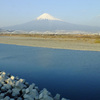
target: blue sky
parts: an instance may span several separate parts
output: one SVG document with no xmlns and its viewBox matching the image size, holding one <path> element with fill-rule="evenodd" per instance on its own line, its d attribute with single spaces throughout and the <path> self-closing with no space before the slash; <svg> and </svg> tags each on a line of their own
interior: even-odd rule
<svg viewBox="0 0 100 100">
<path fill-rule="evenodd" d="M 13 25 L 28 22 L 33 20 L 37 17 L 44 13 L 48 13 L 52 15 L 53 16 L 66 21 L 67 22 L 69 22 L 79 24 L 93 25 L 100 26 L 100 0 L 0 0 L 0 27 L 5 26 Z"/>
</svg>

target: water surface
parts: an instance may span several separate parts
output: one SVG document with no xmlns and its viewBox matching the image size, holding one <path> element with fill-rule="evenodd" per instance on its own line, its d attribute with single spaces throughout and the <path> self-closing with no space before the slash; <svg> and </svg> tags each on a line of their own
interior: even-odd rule
<svg viewBox="0 0 100 100">
<path fill-rule="evenodd" d="M 27 80 L 30 84 L 34 82 L 40 89 L 47 88 L 53 95 L 53 97 L 56 93 L 60 93 L 62 97 L 70 98 L 72 100 L 100 100 L 100 52 L 90 51 L 69 50 L 57 49 L 42 48 L 36 47 L 20 46 L 14 45 L 0 44 L 0 70 L 7 71 L 5 72 L 10 73 L 13 75 L 18 76 L 21 78 L 23 78 Z"/>
</svg>

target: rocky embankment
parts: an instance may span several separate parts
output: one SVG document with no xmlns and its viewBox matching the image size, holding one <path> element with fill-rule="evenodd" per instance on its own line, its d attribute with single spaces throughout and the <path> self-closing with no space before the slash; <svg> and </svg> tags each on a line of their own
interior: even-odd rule
<svg viewBox="0 0 100 100">
<path fill-rule="evenodd" d="M 56 94 L 56 95 L 54 98 L 52 95 L 49 91 L 46 91 L 48 90 L 44 88 L 44 89 L 40 91 L 38 87 L 33 83 L 30 85 L 23 79 L 19 79 L 18 77 L 14 77 L 14 76 L 8 73 L 8 74 L 4 72 L 0 72 L 0 100 L 68 100 L 70 99 L 66 99 L 64 98 L 60 99 L 60 94 Z"/>
</svg>

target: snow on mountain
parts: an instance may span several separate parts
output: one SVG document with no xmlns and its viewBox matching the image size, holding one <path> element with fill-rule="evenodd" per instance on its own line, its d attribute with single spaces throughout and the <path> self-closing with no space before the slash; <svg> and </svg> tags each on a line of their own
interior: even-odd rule
<svg viewBox="0 0 100 100">
<path fill-rule="evenodd" d="M 61 20 L 50 15 L 50 14 L 45 13 L 43 14 L 38 17 L 37 16 L 37 20 L 57 20 L 61 21 Z"/>
</svg>

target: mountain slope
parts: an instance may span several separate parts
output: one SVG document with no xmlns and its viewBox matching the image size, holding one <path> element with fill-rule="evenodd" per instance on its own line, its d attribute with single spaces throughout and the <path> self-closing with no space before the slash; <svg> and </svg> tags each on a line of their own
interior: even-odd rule
<svg viewBox="0 0 100 100">
<path fill-rule="evenodd" d="M 32 31 L 36 31 L 40 32 L 43 31 L 41 32 L 48 31 L 54 31 L 58 30 L 73 31 L 79 31 L 94 32 L 100 32 L 100 27 L 95 27 L 82 25 L 78 25 L 65 22 L 50 15 L 45 13 L 46 14 L 40 15 L 42 16 L 37 17 L 37 19 L 30 22 L 28 22 L 23 24 L 12 26 L 6 27 L 3 29 L 17 30 L 28 31 L 28 32 Z"/>
</svg>

